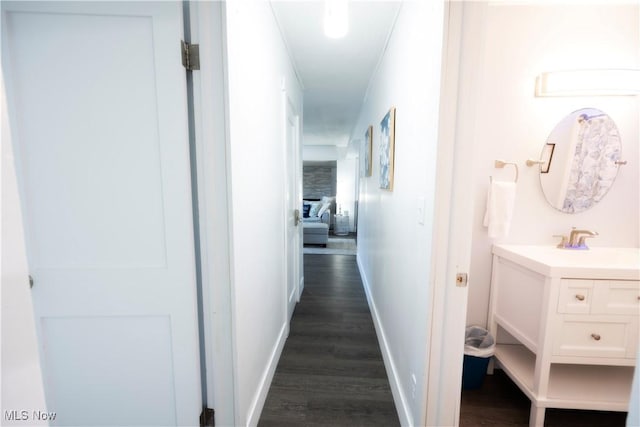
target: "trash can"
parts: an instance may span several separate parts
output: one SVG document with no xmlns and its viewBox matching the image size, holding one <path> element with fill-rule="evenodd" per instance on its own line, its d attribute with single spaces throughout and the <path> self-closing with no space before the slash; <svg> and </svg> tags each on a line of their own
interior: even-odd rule
<svg viewBox="0 0 640 427">
<path fill-rule="evenodd" d="M 478 389 L 482 386 L 488 367 L 489 362 L 495 351 L 495 340 L 487 330 L 478 326 L 468 326 L 465 332 L 465 341 L 462 386 L 463 390 Z"/>
</svg>

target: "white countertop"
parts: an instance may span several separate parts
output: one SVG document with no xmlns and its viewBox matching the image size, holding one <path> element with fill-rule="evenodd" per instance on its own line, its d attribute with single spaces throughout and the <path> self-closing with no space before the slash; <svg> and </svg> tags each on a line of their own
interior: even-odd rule
<svg viewBox="0 0 640 427">
<path fill-rule="evenodd" d="M 595 247 L 585 250 L 560 249 L 553 246 L 531 245 L 517 245 L 499 244 L 493 246 L 493 253 L 503 258 L 519 264 L 524 267 L 549 277 L 570 278 L 627 280 L 640 280 L 640 248 L 615 248 Z"/>
</svg>

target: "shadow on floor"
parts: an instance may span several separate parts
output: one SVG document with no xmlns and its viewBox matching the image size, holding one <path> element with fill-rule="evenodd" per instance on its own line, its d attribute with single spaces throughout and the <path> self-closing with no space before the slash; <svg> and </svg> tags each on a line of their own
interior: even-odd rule
<svg viewBox="0 0 640 427">
<path fill-rule="evenodd" d="M 460 427 L 493 426 L 518 426 L 527 427 L 529 419 L 530 401 L 502 370 L 496 370 L 494 375 L 487 375 L 481 389 L 475 390 L 463 390 L 462 395 L 460 419 Z M 596 411 L 584 411 L 560 409 L 546 409 L 545 427 L 624 427 L 627 413 Z"/>
</svg>

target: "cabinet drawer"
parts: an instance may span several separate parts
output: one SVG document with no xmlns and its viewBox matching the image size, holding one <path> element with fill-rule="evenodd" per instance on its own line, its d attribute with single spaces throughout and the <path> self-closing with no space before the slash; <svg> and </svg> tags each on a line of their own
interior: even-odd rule
<svg viewBox="0 0 640 427">
<path fill-rule="evenodd" d="M 591 312 L 594 289 L 594 280 L 589 280 L 565 279 L 561 281 L 559 298 L 558 303 L 558 313 L 587 314 Z"/>
<path fill-rule="evenodd" d="M 553 348 L 553 354 L 559 356 L 599 357 L 624 358 L 634 354 L 636 341 L 633 336 L 635 329 L 633 319 L 625 316 L 618 316 L 613 321 L 611 317 L 604 319 L 598 319 L 591 315 L 587 320 L 582 316 L 566 316 L 562 322 L 558 331 L 556 331 Z"/>
<path fill-rule="evenodd" d="M 562 279 L 560 286 L 557 313 L 576 314 L 603 314 L 640 316 L 640 282 L 633 281 L 592 280 L 570 279 Z"/>
<path fill-rule="evenodd" d="M 633 315 L 638 316 L 640 313 L 640 282 L 634 281 L 607 281 L 605 286 L 599 286 L 595 280 L 593 304 L 591 312 L 595 314 L 610 314 Z"/>
</svg>

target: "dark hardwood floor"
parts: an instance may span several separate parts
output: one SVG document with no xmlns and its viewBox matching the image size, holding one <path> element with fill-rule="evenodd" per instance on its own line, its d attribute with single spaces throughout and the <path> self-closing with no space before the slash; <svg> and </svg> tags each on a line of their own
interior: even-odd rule
<svg viewBox="0 0 640 427">
<path fill-rule="evenodd" d="M 280 360 L 259 422 L 260 427 L 279 426 L 398 426 L 399 422 L 363 287 L 354 256 L 340 255 L 304 255 L 305 289 L 292 318 L 291 329 Z"/>
<path fill-rule="evenodd" d="M 398 426 L 399 422 L 390 389 L 371 317 L 354 256 L 340 255 L 305 255 L 305 290 L 292 318 L 291 329 L 280 360 L 259 422 L 259 427 L 316 426 Z M 502 371 L 497 370 L 494 375 L 486 377 L 481 390 L 463 390 L 460 419 L 460 427 L 493 426 L 528 426 L 530 402 Z M 546 427 L 612 427 L 625 425 L 626 413 L 548 409 L 545 421 Z"/>
<path fill-rule="evenodd" d="M 463 390 L 462 395 L 460 420 L 459 427 L 498 426 L 517 426 L 528 427 L 530 407 L 530 401 L 508 377 L 502 370 L 496 370 L 494 375 L 486 376 L 482 388 L 477 390 Z M 626 413 L 616 412 L 585 411 L 558 409 L 547 409 L 545 419 L 545 427 L 608 427 L 625 426 Z"/>
</svg>

